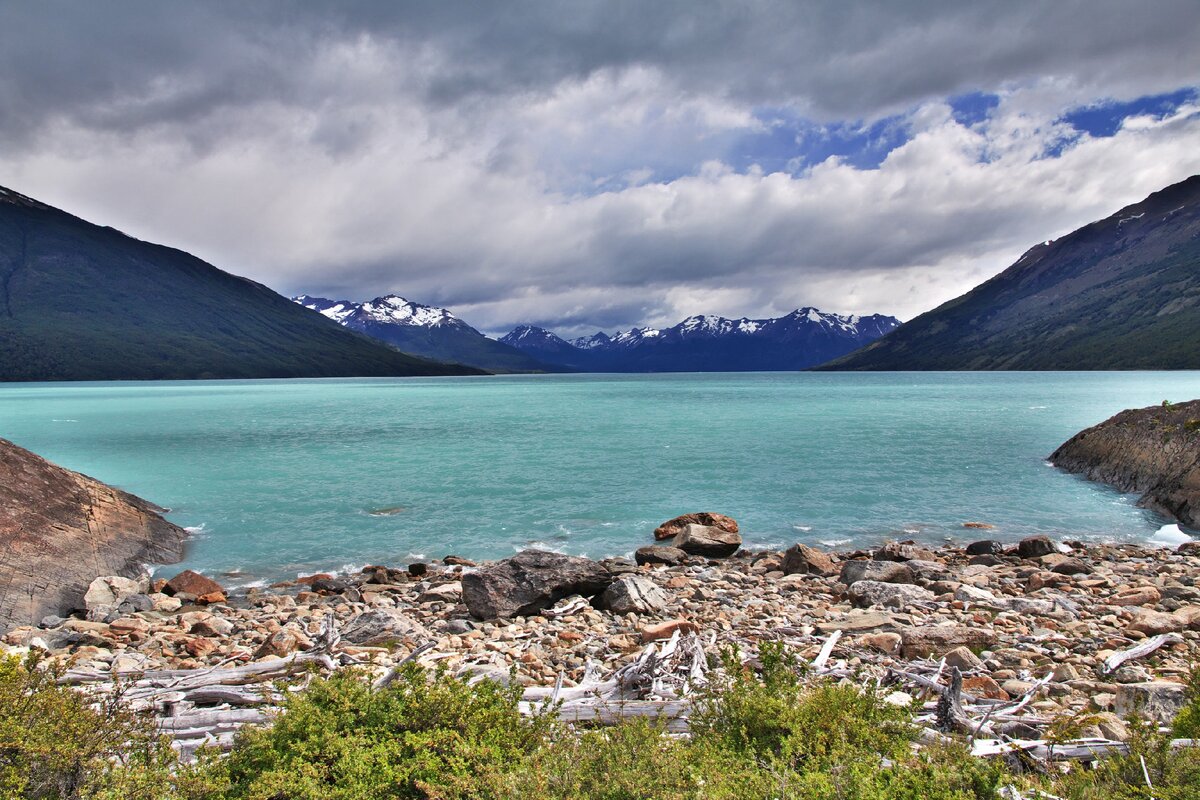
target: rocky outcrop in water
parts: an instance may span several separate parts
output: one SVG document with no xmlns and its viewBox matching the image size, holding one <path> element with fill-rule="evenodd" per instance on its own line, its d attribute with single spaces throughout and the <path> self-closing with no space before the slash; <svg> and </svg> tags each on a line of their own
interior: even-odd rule
<svg viewBox="0 0 1200 800">
<path fill-rule="evenodd" d="M 1139 504 L 1192 527 L 1200 527 L 1200 399 L 1189 402 L 1126 410 L 1095 426 L 1078 433 L 1054 452 L 1049 459 L 1058 467 L 1110 485 L 1124 492 L 1141 492 Z"/>
<path fill-rule="evenodd" d="M 182 556 L 186 531 L 162 518 L 158 506 L 83 475 L 58 466 L 6 440 L 0 439 L 0 631 L 15 625 L 35 624 L 47 615 L 84 607 L 84 595 L 94 578 L 103 575 L 138 576 L 145 564 L 177 562 Z"/>
</svg>

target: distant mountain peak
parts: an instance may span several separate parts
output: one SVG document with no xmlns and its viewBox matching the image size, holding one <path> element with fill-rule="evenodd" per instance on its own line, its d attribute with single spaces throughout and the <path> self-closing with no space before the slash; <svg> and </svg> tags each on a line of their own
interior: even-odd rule
<svg viewBox="0 0 1200 800">
<path fill-rule="evenodd" d="M 731 319 L 717 315 L 693 314 L 670 328 L 636 327 L 609 336 L 602 332 L 567 342 L 547 330 L 527 325 L 519 326 L 501 340 L 538 357 L 587 370 L 629 372 L 672 371 L 685 370 L 802 369 L 844 354 L 893 330 L 900 324 L 898 319 L 877 315 L 865 317 L 830 314 L 806 306 L 779 318 L 753 320 L 746 317 Z"/>
<path fill-rule="evenodd" d="M 302 294 L 292 298 L 294 302 L 316 311 L 342 324 L 347 324 L 351 319 L 381 323 L 425 327 L 434 327 L 443 325 L 466 326 L 466 324 L 446 309 L 417 303 L 395 294 L 390 294 L 361 303 L 317 297 Z"/>
<path fill-rule="evenodd" d="M 498 341 L 513 346 L 521 345 L 527 347 L 535 343 L 544 344 L 572 346 L 570 344 L 549 330 L 529 324 L 520 324 Z"/>
</svg>

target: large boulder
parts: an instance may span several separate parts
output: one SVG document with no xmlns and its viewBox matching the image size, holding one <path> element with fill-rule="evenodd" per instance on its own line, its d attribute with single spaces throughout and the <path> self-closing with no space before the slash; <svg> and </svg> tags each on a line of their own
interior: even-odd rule
<svg viewBox="0 0 1200 800">
<path fill-rule="evenodd" d="M 689 554 L 714 558 L 721 558 L 731 556 L 741 547 L 742 539 L 738 533 L 729 531 L 722 527 L 697 524 L 690 524 L 671 540 L 671 545 Z"/>
<path fill-rule="evenodd" d="M 848 596 L 854 604 L 860 607 L 866 607 L 883 605 L 888 606 L 903 607 L 910 604 L 934 600 L 935 594 L 921 587 L 907 584 L 888 583 L 870 580 L 859 580 L 849 587 Z"/>
<path fill-rule="evenodd" d="M 915 577 L 913 571 L 906 565 L 899 562 L 856 560 L 845 562 L 841 567 L 839 581 L 849 586 L 861 580 L 868 580 L 888 583 L 909 584 L 914 582 Z"/>
<path fill-rule="evenodd" d="M 215 594 L 224 594 L 224 589 L 220 584 L 213 580 L 192 570 L 184 570 L 168 581 L 164 590 L 166 594 L 173 596 L 184 594 L 197 598 Z"/>
<path fill-rule="evenodd" d="M 1052 554 L 1057 553 L 1057 548 L 1053 542 L 1046 536 L 1033 536 L 1021 540 L 1018 545 L 1017 554 L 1020 558 L 1036 558 Z"/>
<path fill-rule="evenodd" d="M 487 619 L 529 615 L 545 609 L 564 597 L 574 594 L 593 596 L 607 588 L 612 581 L 612 575 L 597 561 L 539 550 L 526 550 L 514 556 L 464 575 L 461 581 L 463 600 L 471 614 L 478 619 Z"/>
<path fill-rule="evenodd" d="M 428 630 L 397 608 L 382 607 L 369 610 L 364 612 L 350 622 L 341 632 L 342 639 L 353 644 L 368 646 L 384 645 L 399 642 L 412 646 L 422 642 L 430 637 Z"/>
<path fill-rule="evenodd" d="M 85 610 L 92 611 L 100 608 L 115 607 L 129 597 L 147 592 L 149 587 L 149 580 L 145 576 L 136 580 L 120 576 L 103 576 L 93 580 L 83 596 Z"/>
<path fill-rule="evenodd" d="M 10 442 L 0 438 L 0 634 L 14 626 L 37 624 L 43 617 L 85 608 L 85 596 L 97 575 L 136 578 L 147 564 L 179 561 L 187 533 L 159 516 L 162 508 L 76 472 L 59 467 Z M 94 593 L 90 602 L 98 608 L 103 598 Z"/>
<path fill-rule="evenodd" d="M 1115 709 L 1117 714 L 1124 718 L 1136 713 L 1160 724 L 1170 724 L 1186 702 L 1186 687 L 1182 684 L 1164 681 L 1152 681 L 1147 683 L 1118 685 L 1115 698 Z"/>
<path fill-rule="evenodd" d="M 837 571 L 836 564 L 829 555 L 821 551 L 798 542 L 785 551 L 783 557 L 780 568 L 786 575 L 801 574 L 831 575 Z"/>
<path fill-rule="evenodd" d="M 600 596 L 599 605 L 615 613 L 658 613 L 666 608 L 668 600 L 666 592 L 651 580 L 645 577 L 633 575 L 623 575 L 611 584 Z"/>
<path fill-rule="evenodd" d="M 670 539 L 680 534 L 690 525 L 694 524 L 719 528 L 724 531 L 735 534 L 739 532 L 738 522 L 728 516 L 711 512 L 699 512 L 682 515 L 666 522 L 659 526 L 654 532 L 655 540 L 661 540 Z"/>
</svg>

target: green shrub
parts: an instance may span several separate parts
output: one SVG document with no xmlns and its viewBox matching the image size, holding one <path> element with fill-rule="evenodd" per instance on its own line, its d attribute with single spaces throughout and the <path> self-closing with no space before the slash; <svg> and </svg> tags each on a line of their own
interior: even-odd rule
<svg viewBox="0 0 1200 800">
<path fill-rule="evenodd" d="M 485 681 L 474 686 L 439 673 L 431 681 L 425 671 L 411 664 L 388 689 L 374 692 L 361 675 L 343 672 L 327 679 L 314 680 L 304 692 L 293 695 L 271 727 L 243 732 L 229 758 L 209 766 L 208 792 L 221 785 L 220 798 L 310 800 L 355 800 L 474 797 L 480 781 L 523 762 L 545 739 L 551 722 L 548 717 L 524 718 L 519 713 L 520 690 Z"/>
<path fill-rule="evenodd" d="M 132 713 L 119 694 L 105 699 L 98 707 L 92 708 L 84 694 L 58 685 L 59 670 L 40 667 L 35 656 L 23 661 L 13 657 L 0 657 L 0 796 L 7 798 L 70 800 L 78 798 L 159 798 L 175 757 L 166 742 L 156 735 L 152 723 Z"/>
</svg>

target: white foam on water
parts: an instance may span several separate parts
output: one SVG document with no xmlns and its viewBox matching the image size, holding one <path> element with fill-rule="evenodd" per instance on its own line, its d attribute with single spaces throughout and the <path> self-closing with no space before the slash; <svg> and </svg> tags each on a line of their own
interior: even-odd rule
<svg viewBox="0 0 1200 800">
<path fill-rule="evenodd" d="M 78 423 L 78 420 L 74 419 L 53 419 L 50 421 L 57 423 Z"/>
<path fill-rule="evenodd" d="M 1193 541 L 1192 537 L 1182 531 L 1178 524 L 1167 524 L 1159 528 L 1149 541 L 1152 544 L 1164 547 L 1175 547 L 1183 543 Z"/>
<path fill-rule="evenodd" d="M 523 545 L 519 544 L 513 544 L 512 549 L 516 552 L 521 552 L 527 549 L 534 549 L 543 550 L 560 554 L 566 554 L 565 550 L 559 547 L 552 546 L 545 542 L 538 540 L 530 541 Z"/>
<path fill-rule="evenodd" d="M 819 540 L 819 543 L 828 547 L 835 547 L 851 543 L 853 540 L 849 538 L 842 538 L 840 539 L 825 539 Z"/>
<path fill-rule="evenodd" d="M 810 526 L 798 525 L 794 525 L 791 527 L 795 530 L 803 532 L 808 532 L 814 529 Z"/>
</svg>

